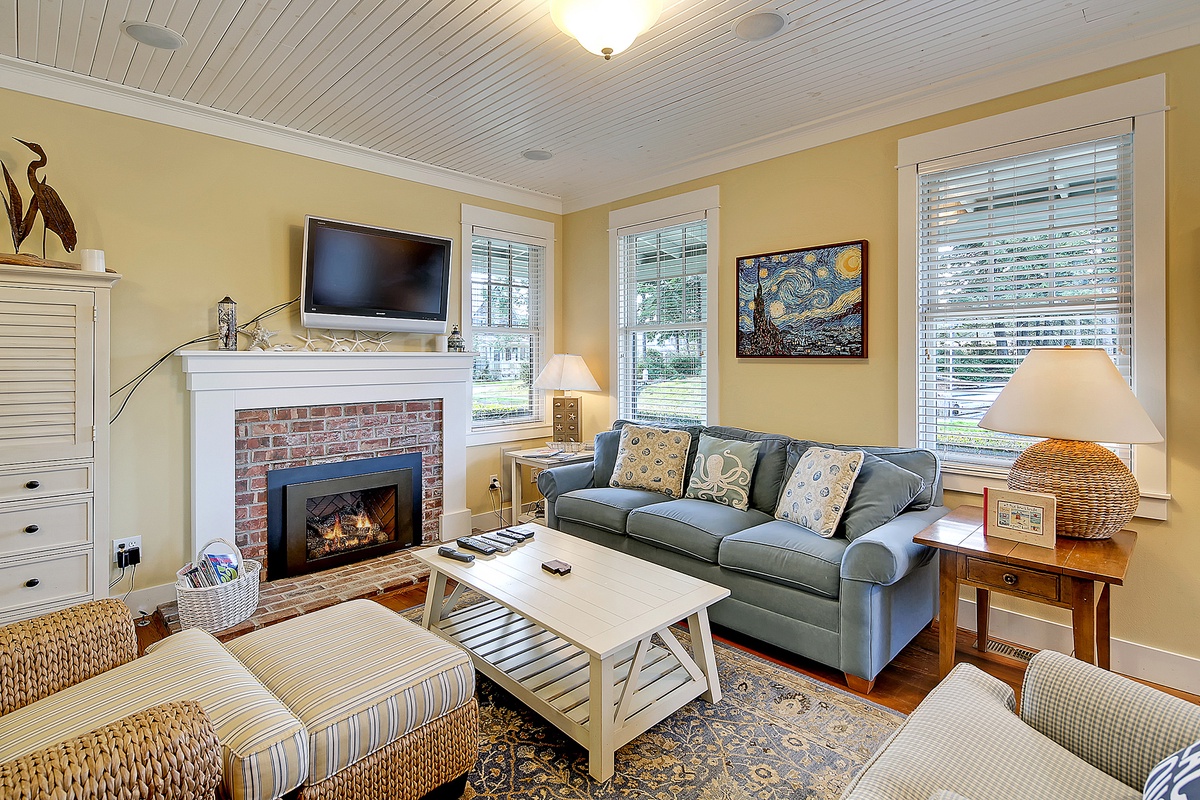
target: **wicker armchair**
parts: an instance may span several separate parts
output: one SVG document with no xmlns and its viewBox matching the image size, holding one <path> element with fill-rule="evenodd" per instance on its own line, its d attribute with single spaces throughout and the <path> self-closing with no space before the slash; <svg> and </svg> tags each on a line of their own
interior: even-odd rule
<svg viewBox="0 0 1200 800">
<path fill-rule="evenodd" d="M 0 764 L 0 798 L 112 798 L 132 800 L 139 798 L 213 799 L 221 777 L 221 751 L 213 725 L 201 707 L 193 701 L 179 701 L 151 707 L 59 744 Z M 137 658 L 137 643 L 131 612 L 122 602 L 111 599 L 78 606 L 31 620 L 0 627 L 0 717 Z"/>
</svg>

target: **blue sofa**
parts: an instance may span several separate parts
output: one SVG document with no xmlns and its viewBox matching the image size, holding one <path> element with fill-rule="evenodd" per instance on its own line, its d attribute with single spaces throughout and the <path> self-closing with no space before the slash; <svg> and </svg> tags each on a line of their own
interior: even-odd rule
<svg viewBox="0 0 1200 800">
<path fill-rule="evenodd" d="M 760 442 L 747 510 L 696 499 L 673 499 L 657 492 L 610 487 L 623 420 L 596 437 L 594 461 L 542 470 L 537 481 L 545 500 L 548 526 L 726 587 L 732 594 L 710 609 L 711 621 L 843 671 L 850 688 L 869 693 L 879 672 L 935 616 L 938 566 L 931 549 L 912 543 L 913 536 L 944 514 L 939 460 L 932 452 L 918 449 L 821 445 L 841 449 L 860 449 L 921 476 L 920 492 L 895 518 L 852 540 L 839 536 L 829 539 L 772 515 L 783 484 L 806 449 L 819 443 L 722 426 L 690 427 L 692 446 L 685 486 L 701 432 L 715 438 Z M 847 505 L 890 503 L 888 483 L 868 478 L 865 466 Z"/>
</svg>

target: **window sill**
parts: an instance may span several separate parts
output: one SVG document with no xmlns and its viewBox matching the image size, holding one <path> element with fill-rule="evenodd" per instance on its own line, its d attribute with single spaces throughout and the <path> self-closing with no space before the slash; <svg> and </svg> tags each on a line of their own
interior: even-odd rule
<svg viewBox="0 0 1200 800">
<path fill-rule="evenodd" d="M 474 429 L 468 432 L 466 438 L 467 447 L 494 444 L 500 444 L 538 438 L 545 439 L 551 438 L 553 434 L 553 427 L 549 424 L 541 422 L 539 423 L 524 423 L 508 425 L 501 425 Z"/>
<path fill-rule="evenodd" d="M 984 487 L 998 489 L 1007 489 L 1007 470 L 1002 469 L 943 464 L 942 473 L 944 490 L 982 496 Z M 1143 493 L 1135 517 L 1157 520 L 1167 520 L 1171 494 Z"/>
</svg>

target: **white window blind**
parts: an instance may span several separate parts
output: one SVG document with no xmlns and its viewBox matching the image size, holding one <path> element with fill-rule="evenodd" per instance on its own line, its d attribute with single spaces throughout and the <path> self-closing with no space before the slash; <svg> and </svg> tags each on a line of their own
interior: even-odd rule
<svg viewBox="0 0 1200 800">
<path fill-rule="evenodd" d="M 1061 137 L 979 152 L 918 167 L 918 439 L 921 446 L 936 450 L 949 464 L 1007 467 L 1032 439 L 984 430 L 976 425 L 1031 347 L 1073 345 L 1105 348 L 1128 381 L 1133 374 L 1133 135 L 1129 121 L 1069 133 L 1067 145 Z M 1130 447 L 1113 447 L 1128 463 Z"/>
<path fill-rule="evenodd" d="M 654 424 L 706 423 L 708 410 L 707 364 L 708 332 L 708 229 L 705 217 L 618 231 L 618 414 L 623 418 Z"/>
<path fill-rule="evenodd" d="M 544 296 L 545 245 L 533 239 L 475 227 L 471 239 L 470 320 L 471 341 L 468 347 L 477 354 L 474 362 L 472 408 L 474 427 L 480 427 L 542 421 L 545 415 L 544 393 L 531 385 L 545 358 L 546 336 Z"/>
</svg>

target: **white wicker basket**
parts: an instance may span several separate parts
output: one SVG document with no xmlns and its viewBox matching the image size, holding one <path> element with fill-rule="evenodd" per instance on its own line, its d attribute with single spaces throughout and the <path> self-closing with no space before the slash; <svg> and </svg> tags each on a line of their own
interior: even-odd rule
<svg viewBox="0 0 1200 800">
<path fill-rule="evenodd" d="M 202 546 L 196 557 L 197 561 L 204 557 L 205 550 L 211 545 L 220 542 L 226 544 L 238 558 L 238 578 L 215 586 L 203 587 L 191 587 L 183 576 L 184 568 L 177 572 L 176 590 L 180 623 L 183 629 L 199 628 L 213 634 L 247 620 L 258 607 L 261 564 L 256 561 L 242 558 L 236 546 L 224 539 L 213 539 Z"/>
</svg>

